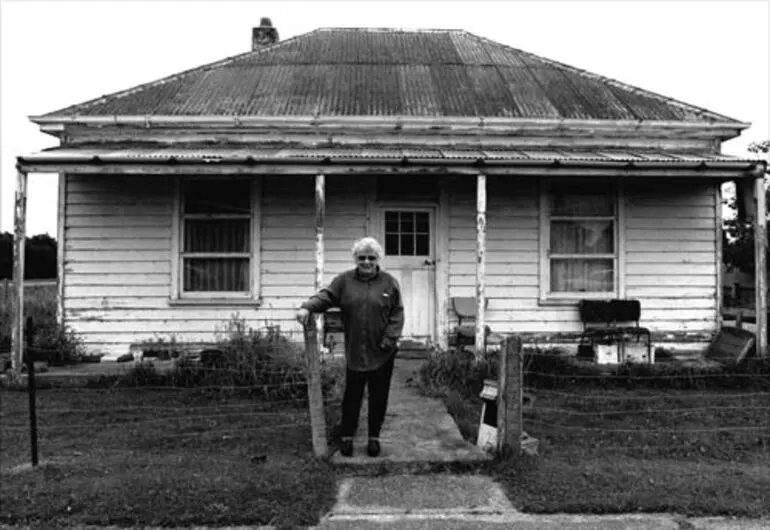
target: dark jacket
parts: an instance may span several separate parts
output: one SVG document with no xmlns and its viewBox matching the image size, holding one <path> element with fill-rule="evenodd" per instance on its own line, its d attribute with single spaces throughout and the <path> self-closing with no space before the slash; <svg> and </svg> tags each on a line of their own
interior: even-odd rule
<svg viewBox="0 0 770 530">
<path fill-rule="evenodd" d="M 401 335 L 404 323 L 404 310 L 398 282 L 389 274 L 379 269 L 373 277 L 366 279 L 360 277 L 357 269 L 351 269 L 335 277 L 329 286 L 322 289 L 300 306 L 314 313 L 324 312 L 333 307 L 340 307 L 344 329 L 346 361 L 348 369 L 355 371 L 372 371 L 384 365 L 396 352 L 397 342 Z"/>
</svg>

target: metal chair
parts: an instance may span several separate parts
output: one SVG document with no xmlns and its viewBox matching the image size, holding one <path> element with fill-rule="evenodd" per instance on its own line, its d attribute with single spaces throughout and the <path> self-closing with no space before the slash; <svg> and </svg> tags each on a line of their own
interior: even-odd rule
<svg viewBox="0 0 770 530">
<path fill-rule="evenodd" d="M 584 357 L 593 356 L 594 347 L 596 343 L 616 343 L 620 344 L 626 341 L 626 337 L 636 338 L 637 343 L 646 336 L 647 354 L 647 359 L 651 360 L 651 335 L 649 329 L 639 325 L 641 310 L 641 303 L 637 300 L 625 300 L 621 299 L 603 300 L 584 300 L 579 302 L 579 312 L 583 327 L 578 348 L 578 357 Z M 620 325 L 632 322 L 636 325 Z"/>
</svg>

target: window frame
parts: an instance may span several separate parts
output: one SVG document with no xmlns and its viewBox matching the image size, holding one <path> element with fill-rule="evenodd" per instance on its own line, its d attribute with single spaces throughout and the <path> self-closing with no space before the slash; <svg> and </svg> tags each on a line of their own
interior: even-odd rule
<svg viewBox="0 0 770 530">
<path fill-rule="evenodd" d="M 593 179 L 567 178 L 544 179 L 540 182 L 539 195 L 539 257 L 540 265 L 539 304 L 544 305 L 572 305 L 583 299 L 608 299 L 625 297 L 625 226 L 624 197 L 621 179 Z M 553 258 L 550 247 L 551 232 L 550 199 L 552 190 L 562 184 L 583 183 L 590 185 L 606 185 L 612 187 L 612 193 L 615 203 L 613 222 L 614 222 L 613 286 L 612 291 L 570 292 L 551 292 L 551 262 Z M 608 216 L 588 217 L 590 216 L 564 217 L 560 216 L 556 219 L 571 220 L 600 220 L 609 219 Z M 608 254 L 604 259 L 610 258 Z M 570 257 L 566 255 L 557 256 Z"/>
<path fill-rule="evenodd" d="M 177 175 L 174 179 L 174 200 L 172 234 L 171 283 L 170 304 L 175 305 L 204 305 L 208 304 L 247 305 L 259 305 L 261 301 L 261 213 L 262 178 L 257 176 L 244 176 L 222 177 L 206 175 Z M 197 180 L 219 180 L 217 179 L 236 180 L 249 180 L 251 193 L 249 222 L 250 238 L 250 249 L 248 253 L 249 287 L 248 291 L 221 291 L 187 292 L 183 291 L 184 260 L 183 249 L 185 216 L 183 212 L 183 190 L 185 182 Z M 232 255 L 235 253 L 204 253 L 210 256 L 214 254 Z M 229 214 L 224 214 L 221 218 L 226 218 Z"/>
</svg>

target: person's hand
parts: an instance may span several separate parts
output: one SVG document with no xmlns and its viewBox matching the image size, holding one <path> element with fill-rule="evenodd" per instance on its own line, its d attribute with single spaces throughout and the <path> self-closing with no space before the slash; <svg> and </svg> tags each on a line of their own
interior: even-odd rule
<svg viewBox="0 0 770 530">
<path fill-rule="evenodd" d="M 310 315 L 311 315 L 309 310 L 305 308 L 300 308 L 296 314 L 296 319 L 303 327 L 307 327 L 310 321 Z"/>
<path fill-rule="evenodd" d="M 390 353 L 395 350 L 395 346 L 394 342 L 390 339 L 384 337 L 380 343 L 380 349 L 386 353 Z"/>
</svg>

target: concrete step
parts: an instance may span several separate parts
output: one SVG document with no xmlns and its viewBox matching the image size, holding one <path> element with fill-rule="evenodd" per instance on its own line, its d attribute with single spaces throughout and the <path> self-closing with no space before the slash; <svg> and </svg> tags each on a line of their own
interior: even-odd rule
<svg viewBox="0 0 770 530">
<path fill-rule="evenodd" d="M 331 512 L 325 517 L 319 528 L 378 528 L 377 524 L 392 522 L 416 524 L 424 524 L 429 521 L 446 523 L 452 521 L 466 523 L 470 520 L 501 524 L 521 515 L 512 506 L 499 486 L 491 478 L 475 475 L 459 475 L 435 474 L 431 475 L 394 475 L 382 477 L 352 477 L 344 479 L 339 483 L 336 503 Z"/>
</svg>

